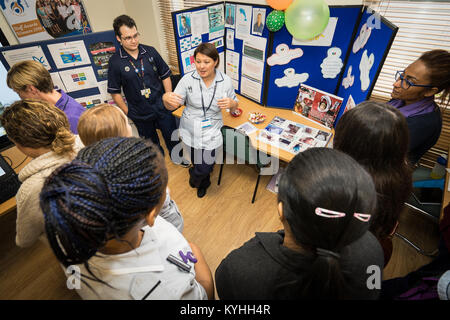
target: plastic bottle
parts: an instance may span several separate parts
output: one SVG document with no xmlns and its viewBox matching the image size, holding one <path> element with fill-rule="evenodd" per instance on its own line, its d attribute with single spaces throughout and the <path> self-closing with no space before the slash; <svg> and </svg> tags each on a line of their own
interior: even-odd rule
<svg viewBox="0 0 450 320">
<path fill-rule="evenodd" d="M 444 177 L 446 172 L 447 158 L 447 156 L 446 155 L 442 155 L 438 157 L 436 162 L 431 172 L 431 178 L 434 179 L 440 179 Z"/>
</svg>

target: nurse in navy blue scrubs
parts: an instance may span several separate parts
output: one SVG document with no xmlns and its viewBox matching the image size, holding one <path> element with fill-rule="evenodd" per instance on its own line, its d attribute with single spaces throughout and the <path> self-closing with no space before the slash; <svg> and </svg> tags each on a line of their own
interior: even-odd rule
<svg viewBox="0 0 450 320">
<path fill-rule="evenodd" d="M 162 95 L 166 92 L 172 92 L 171 72 L 168 66 L 153 47 L 140 44 L 138 31 L 134 20 L 130 16 L 122 15 L 115 19 L 113 25 L 116 36 L 121 45 L 120 49 L 110 58 L 108 74 L 108 90 L 115 102 L 135 124 L 140 136 L 150 139 L 159 146 L 164 155 L 156 129 L 160 129 L 170 155 L 178 140 L 172 141 L 172 132 L 177 129 L 175 117 L 164 106 L 162 102 Z M 126 104 L 121 94 L 122 88 L 126 99 Z M 178 162 L 175 155 L 171 155 L 173 161 Z"/>
</svg>

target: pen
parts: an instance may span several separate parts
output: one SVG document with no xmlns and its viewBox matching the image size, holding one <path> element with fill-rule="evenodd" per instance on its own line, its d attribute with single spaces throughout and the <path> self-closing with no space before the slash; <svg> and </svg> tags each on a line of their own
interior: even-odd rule
<svg viewBox="0 0 450 320">
<path fill-rule="evenodd" d="M 156 288 L 161 282 L 161 280 L 159 280 L 150 290 L 141 300 L 145 300 Z"/>
</svg>

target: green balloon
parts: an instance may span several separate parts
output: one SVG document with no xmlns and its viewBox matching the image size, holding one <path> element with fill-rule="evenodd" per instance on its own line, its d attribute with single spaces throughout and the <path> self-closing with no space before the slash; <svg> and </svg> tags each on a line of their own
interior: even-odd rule
<svg viewBox="0 0 450 320">
<path fill-rule="evenodd" d="M 286 28 L 294 38 L 301 40 L 309 40 L 319 35 L 324 31 L 328 24 L 330 13 L 329 8 L 325 0 L 294 0 L 292 4 L 285 10 L 285 18 Z"/>
<path fill-rule="evenodd" d="M 283 11 L 278 10 L 274 10 L 267 16 L 266 21 L 266 25 L 270 32 L 275 32 L 279 30 L 284 26 L 285 20 L 285 15 Z"/>
</svg>

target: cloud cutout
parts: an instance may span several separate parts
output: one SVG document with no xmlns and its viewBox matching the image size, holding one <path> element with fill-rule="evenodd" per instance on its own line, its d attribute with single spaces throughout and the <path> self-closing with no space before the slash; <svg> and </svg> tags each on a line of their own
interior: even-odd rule
<svg viewBox="0 0 450 320">
<path fill-rule="evenodd" d="M 284 70 L 285 77 L 279 78 L 275 80 L 275 84 L 279 87 L 286 87 L 290 88 L 299 86 L 299 84 L 305 82 L 309 78 L 309 74 L 307 73 L 296 74 L 294 68 L 288 68 Z"/>
<path fill-rule="evenodd" d="M 350 66 L 347 73 L 347 76 L 343 79 L 342 84 L 343 85 L 345 89 L 347 89 L 352 86 L 353 86 L 354 82 L 354 75 L 352 75 L 352 66 Z"/>
<path fill-rule="evenodd" d="M 272 54 L 267 60 L 267 64 L 271 66 L 276 65 L 284 65 L 288 63 L 293 59 L 301 57 L 303 54 L 303 50 L 299 48 L 294 49 L 290 49 L 288 45 L 286 44 L 279 44 L 276 49 L 276 53 Z"/>
<path fill-rule="evenodd" d="M 359 67 L 360 71 L 361 90 L 363 91 L 367 90 L 370 84 L 370 79 L 369 74 L 372 67 L 374 63 L 374 56 L 373 52 L 369 57 L 367 54 L 367 50 L 366 49 L 363 53 Z"/>
<path fill-rule="evenodd" d="M 343 63 L 341 58 L 340 57 L 342 53 L 341 49 L 336 47 L 334 47 L 329 49 L 328 48 L 327 55 L 329 55 L 325 58 L 320 66 L 324 78 L 328 78 L 333 79 L 340 73 L 343 66 Z"/>
<path fill-rule="evenodd" d="M 372 28 L 368 27 L 366 22 L 362 27 L 359 35 L 355 41 L 353 45 L 353 53 L 356 53 L 365 46 L 369 39 L 371 34 Z"/>
</svg>

